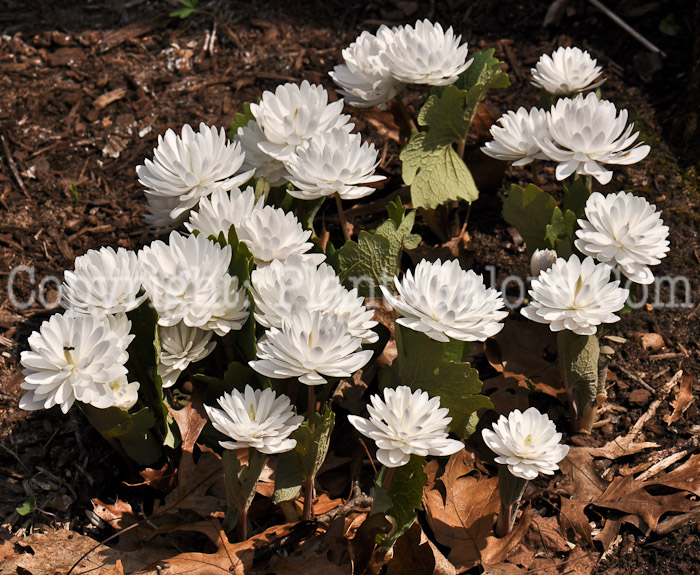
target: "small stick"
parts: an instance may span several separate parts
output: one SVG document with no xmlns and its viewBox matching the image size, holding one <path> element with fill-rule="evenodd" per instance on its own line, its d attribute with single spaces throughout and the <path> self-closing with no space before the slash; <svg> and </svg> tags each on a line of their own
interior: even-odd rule
<svg viewBox="0 0 700 575">
<path fill-rule="evenodd" d="M 0 134 L 0 141 L 10 169 L 12 174 L 21 190 L 27 199 L 32 199 L 28 192 L 19 172 L 13 158 L 6 139 L 4 134 Z"/>
<path fill-rule="evenodd" d="M 618 25 L 652 52 L 658 54 L 662 57 L 666 58 L 666 54 L 659 48 L 643 36 L 598 0 L 590 0 L 588 1 L 596 7 Z"/>
</svg>

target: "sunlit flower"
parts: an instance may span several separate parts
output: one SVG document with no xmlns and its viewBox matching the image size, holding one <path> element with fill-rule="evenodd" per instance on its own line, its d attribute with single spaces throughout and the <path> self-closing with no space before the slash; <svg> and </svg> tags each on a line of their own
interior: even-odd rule
<svg viewBox="0 0 700 575">
<path fill-rule="evenodd" d="M 113 407 L 117 407 L 125 411 L 127 411 L 133 407 L 138 401 L 138 393 L 140 386 L 139 382 L 128 382 L 127 376 L 121 376 L 120 378 L 109 384 L 114 395 L 114 400 Z"/>
<path fill-rule="evenodd" d="M 22 409 L 35 410 L 59 405 L 65 414 L 76 400 L 100 408 L 106 408 L 115 404 L 115 397 L 111 384 L 127 374 L 124 362 L 128 355 L 126 351 L 133 336 L 123 337 L 112 330 L 106 317 L 78 314 L 68 311 L 62 315 L 54 315 L 42 324 L 38 332 L 34 332 L 28 339 L 30 350 L 22 352 L 21 359 L 25 380 L 20 386 L 27 391 L 20 400 L 19 405 Z"/>
<path fill-rule="evenodd" d="M 402 281 L 393 279 L 400 298 L 392 296 L 385 287 L 381 285 L 382 293 L 392 307 L 403 315 L 396 322 L 415 331 L 423 332 L 429 337 L 438 341 L 447 342 L 450 338 L 463 341 L 483 341 L 501 331 L 504 325 L 499 322 L 507 316 L 507 312 L 503 311 L 504 301 L 497 290 L 485 287 L 482 277 L 475 274 L 472 270 L 463 271 L 456 260 L 443 262 L 439 260 L 433 263 L 423 260 L 415 268 L 415 272 L 407 271 Z"/>
<path fill-rule="evenodd" d="M 299 255 L 317 264 L 325 259 L 325 254 L 307 253 L 315 245 L 309 241 L 311 234 L 311 230 L 304 230 L 301 224 L 294 214 L 271 206 L 264 206 L 263 208 L 253 210 L 248 218 L 241 222 L 240 226 L 236 229 L 240 240 L 246 244 L 254 256 L 255 262 L 258 266 L 264 266 L 275 260 L 284 260 L 292 255 Z"/>
<path fill-rule="evenodd" d="M 254 390 L 247 384 L 243 393 L 235 389 L 230 393 L 225 393 L 217 400 L 222 410 L 205 405 L 205 409 L 215 429 L 234 440 L 232 441 L 219 441 L 220 445 L 226 449 L 254 448 L 262 453 L 271 454 L 289 451 L 295 448 L 297 441 L 288 437 L 300 426 L 305 417 L 295 415 L 290 399 L 285 395 L 277 396 L 271 388 Z"/>
<path fill-rule="evenodd" d="M 549 159 L 541 150 L 538 140 L 545 138 L 548 130 L 547 112 L 537 108 L 532 108 L 529 112 L 523 106 L 515 112 L 509 111 L 498 119 L 499 126 L 494 124 L 489 130 L 493 139 L 480 149 L 488 156 L 505 161 L 512 161 L 514 166 L 520 166 L 528 164 L 537 159 Z"/>
<path fill-rule="evenodd" d="M 262 100 L 257 104 L 251 104 L 250 109 L 266 139 L 258 144 L 260 150 L 281 161 L 286 161 L 299 147 L 318 134 L 336 128 L 341 128 L 349 132 L 354 125 L 348 123 L 349 116 L 341 114 L 343 103 L 342 99 L 329 104 L 327 91 L 321 85 L 311 85 L 305 79 L 300 85 L 289 83 L 277 87 L 274 93 L 267 91 L 263 92 Z"/>
<path fill-rule="evenodd" d="M 586 219 L 578 219 L 580 229 L 576 231 L 577 238 L 574 243 L 579 251 L 600 261 L 620 268 L 626 277 L 639 284 L 652 284 L 655 277 L 648 266 L 657 265 L 669 250 L 668 234 L 670 229 L 664 225 L 656 206 L 650 204 L 646 199 L 622 192 L 605 196 L 597 192 L 588 197 L 585 210 Z"/>
<path fill-rule="evenodd" d="M 343 199 L 357 199 L 368 195 L 375 191 L 373 187 L 365 185 L 385 180 L 384 176 L 373 174 L 379 162 L 374 144 L 363 143 L 360 134 L 350 134 L 340 128 L 331 131 L 318 134 L 307 145 L 288 158 L 289 181 L 298 189 L 287 191 L 291 195 L 300 199 L 315 199 L 337 193 Z"/>
<path fill-rule="evenodd" d="M 142 287 L 136 253 L 120 247 L 116 251 L 110 247 L 103 247 L 99 250 L 90 250 L 85 254 L 75 259 L 74 271 L 64 271 L 64 282 L 61 289 L 62 298 L 61 302 L 64 307 L 79 313 L 94 315 L 115 314 L 131 311 L 139 307 L 146 298 L 146 294 L 138 295 Z"/>
<path fill-rule="evenodd" d="M 461 36 L 455 36 L 451 26 L 446 32 L 438 22 L 434 24 L 426 19 L 415 23 L 415 28 L 409 25 L 393 29 L 393 38 L 381 54 L 384 64 L 398 81 L 409 84 L 424 84 L 440 86 L 454 83 L 460 74 L 468 68 L 472 60 L 467 61 L 468 44 L 460 46 Z"/>
<path fill-rule="evenodd" d="M 565 458 L 569 451 L 569 446 L 560 444 L 563 435 L 556 431 L 556 427 L 547 415 L 540 413 L 536 408 L 532 407 L 522 413 L 517 409 L 509 413 L 508 417 L 502 415 L 493 425 L 493 431 L 489 429 L 482 430 L 482 436 L 487 446 L 497 454 L 496 463 L 507 465 L 509 471 L 512 475 L 527 480 L 535 479 L 539 473 L 550 475 L 559 469 L 558 463 Z"/>
<path fill-rule="evenodd" d="M 228 192 L 221 190 L 214 191 L 209 198 L 204 198 L 200 201 L 198 211 L 191 212 L 189 220 L 184 226 L 191 232 L 197 229 L 206 239 L 211 235 L 217 237 L 221 231 L 227 237 L 231 225 L 235 226 L 237 231 L 241 223 L 249 218 L 255 209 L 262 209 L 264 202 L 262 197 L 256 202 L 254 189 L 249 186 L 243 191 L 236 187 Z"/>
<path fill-rule="evenodd" d="M 603 185 L 609 183 L 612 177 L 612 171 L 606 169 L 603 164 L 633 164 L 645 158 L 650 150 L 650 146 L 639 144 L 633 145 L 639 136 L 639 132 L 632 133 L 634 128 L 633 124 L 627 125 L 627 110 L 621 110 L 618 116 L 615 106 L 612 102 L 597 99 L 593 92 L 584 98 L 580 93 L 575 99 L 561 98 L 552 109 L 549 116 L 549 129 L 547 135 L 539 141 L 541 149 L 552 161 L 559 162 L 555 170 L 556 178 L 561 181 L 575 173 L 593 176 Z"/>
<path fill-rule="evenodd" d="M 403 84 L 396 80 L 389 69 L 382 60 L 381 54 L 386 48 L 387 44 L 393 41 L 394 32 L 383 24 L 375 35 L 364 30 L 350 46 L 344 49 L 342 53 L 345 64 L 335 66 L 330 75 L 340 88 L 339 92 L 344 95 L 346 103 L 358 108 L 367 108 L 374 107 L 385 108 L 387 103 L 403 88 Z"/>
<path fill-rule="evenodd" d="M 536 249 L 532 255 L 530 264 L 531 274 L 532 278 L 537 278 L 541 272 L 549 270 L 556 261 L 558 256 L 556 250 L 550 249 Z"/>
<path fill-rule="evenodd" d="M 372 330 L 378 323 L 372 320 L 374 313 L 365 307 L 363 298 L 358 296 L 356 289 L 349 291 L 342 286 L 338 277 L 332 267 L 324 263 L 317 267 L 312 261 L 295 255 L 288 258 L 283 262 L 274 260 L 269 266 L 253 270 L 251 278 L 251 289 L 255 302 L 255 318 L 257 322 L 266 327 L 282 328 L 284 318 L 290 317 L 302 309 L 336 314 L 347 323 L 348 333 L 354 337 L 360 337 L 363 343 L 375 343 L 379 336 Z"/>
<path fill-rule="evenodd" d="M 175 384 L 179 376 L 190 364 L 201 360 L 208 356 L 214 349 L 216 342 L 212 340 L 213 332 L 204 330 L 194 327 L 188 327 L 183 321 L 173 326 L 169 327 L 158 326 L 161 351 L 157 374 L 162 378 L 163 387 L 170 387 Z"/>
<path fill-rule="evenodd" d="M 219 335 L 224 335 L 231 330 L 240 330 L 248 317 L 248 300 L 245 289 L 239 287 L 238 278 L 227 273 L 232 251 L 229 246 L 222 247 L 210 241 L 203 235 L 185 237 L 176 232 L 170 232 L 169 245 L 160 240 L 155 241 L 141 250 L 139 258 L 143 284 L 154 307 L 159 315 L 158 324 L 164 326 L 173 326 L 182 321 L 188 326 L 212 330 Z"/>
<path fill-rule="evenodd" d="M 288 174 L 287 169 L 284 163 L 267 154 L 260 149 L 258 144 L 267 141 L 265 135 L 258 124 L 255 120 L 250 120 L 246 126 L 238 128 L 234 141 L 239 142 L 245 155 L 245 158 L 241 170 L 249 170 L 254 169 L 256 178 L 263 177 L 267 179 L 271 186 L 279 186 L 283 184 L 287 181 Z"/>
<path fill-rule="evenodd" d="M 577 47 L 560 47 L 551 55 L 542 55 L 536 65 L 531 71 L 533 77 L 532 84 L 542 88 L 554 96 L 571 95 L 586 90 L 593 89 L 601 85 L 605 80 L 594 82 L 600 76 L 602 68 L 596 65 L 597 61 L 591 57 L 589 53 Z"/>
<path fill-rule="evenodd" d="M 620 318 L 614 313 L 622 309 L 630 291 L 619 287 L 619 281 L 610 282 L 611 268 L 606 264 L 596 264 L 594 258 L 588 257 L 581 262 L 575 254 L 567 260 L 559 258 L 548 271 L 542 272 L 531 284 L 532 288 L 529 293 L 532 299 L 530 305 L 520 310 L 524 316 L 536 322 L 549 324 L 552 331 L 568 330 L 580 335 L 594 335 L 600 324 L 617 322 Z"/>
<path fill-rule="evenodd" d="M 152 198 L 157 200 L 153 206 L 158 210 L 149 219 L 152 225 L 167 218 L 161 210 L 170 207 L 169 215 L 172 226 L 185 219 L 190 210 L 197 205 L 199 200 L 218 188 L 229 190 L 244 183 L 252 176 L 253 172 L 238 173 L 244 159 L 240 144 L 229 142 L 224 129 L 217 131 L 216 127 L 208 127 L 202 122 L 197 133 L 188 125 L 183 126 L 181 136 L 177 136 L 172 129 L 167 130 L 165 136 L 159 136 L 158 145 L 154 150 L 154 160 L 146 159 L 144 163 L 136 168 L 139 182 L 147 188 L 145 192 L 150 204 Z"/>
<path fill-rule="evenodd" d="M 331 377 L 348 377 L 367 363 L 372 358 L 372 350 L 361 351 L 362 339 L 349 335 L 346 323 L 334 314 L 325 314 L 319 311 L 297 310 L 296 314 L 284 320 L 281 330 L 272 326 L 258 342 L 257 361 L 248 362 L 254 370 L 265 376 L 277 379 L 294 378 L 307 385 L 319 385 L 327 382 L 323 375 Z"/>
<path fill-rule="evenodd" d="M 451 417 L 446 417 L 450 410 L 440 407 L 440 397 L 430 398 L 429 393 L 419 390 L 413 391 L 407 386 L 400 386 L 395 389 L 385 387 L 383 400 L 378 394 L 370 397 L 371 404 L 366 407 L 371 418 L 367 419 L 352 415 L 348 415 L 349 422 L 363 435 L 375 441 L 378 449 L 377 458 L 385 467 L 397 467 L 407 464 L 412 454 L 420 456 L 445 456 L 454 454 L 464 448 L 463 442 L 448 438 Z"/>
</svg>

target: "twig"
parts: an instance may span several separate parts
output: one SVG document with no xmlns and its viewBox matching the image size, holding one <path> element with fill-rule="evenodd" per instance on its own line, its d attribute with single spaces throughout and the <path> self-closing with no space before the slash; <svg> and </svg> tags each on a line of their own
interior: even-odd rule
<svg viewBox="0 0 700 575">
<path fill-rule="evenodd" d="M 688 454 L 689 450 L 684 450 L 671 455 L 657 462 L 650 467 L 636 478 L 641 481 L 647 480 L 683 458 Z"/>
<path fill-rule="evenodd" d="M 2 147 L 7 160 L 7 162 L 12 174 L 21 190 L 27 199 L 32 199 L 23 181 L 15 163 L 6 138 L 5 138 L 4 134 L 0 134 L 0 142 L 2 143 Z"/>
<path fill-rule="evenodd" d="M 620 365 L 616 365 L 614 369 L 617 369 L 638 383 L 647 390 L 656 396 L 656 390 L 652 386 L 648 384 L 639 376 L 629 371 Z"/>
<path fill-rule="evenodd" d="M 662 57 L 666 58 L 666 54 L 659 48 L 643 36 L 598 0 L 590 0 L 588 1 L 596 7 L 618 25 L 652 52 L 658 54 Z"/>
</svg>

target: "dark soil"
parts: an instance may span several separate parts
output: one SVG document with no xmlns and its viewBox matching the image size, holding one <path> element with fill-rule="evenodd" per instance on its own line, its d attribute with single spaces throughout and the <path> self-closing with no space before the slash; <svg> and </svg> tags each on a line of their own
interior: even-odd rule
<svg viewBox="0 0 700 575">
<path fill-rule="evenodd" d="M 0 325 L 0 519 L 12 533 L 57 523 L 90 531 L 90 498 L 141 497 L 121 483 L 126 479 L 120 459 L 75 410 L 66 417 L 56 410 L 28 413 L 17 409 L 21 378 L 18 358 L 29 334 L 53 312 L 41 303 L 54 301 L 63 270 L 88 249 L 107 245 L 137 249 L 154 238 L 143 222 L 145 202 L 133 169 L 149 156 L 164 130 L 202 122 L 226 127 L 246 101 L 256 101 L 264 91 L 291 80 L 325 84 L 334 98 L 328 72 L 340 60 L 340 51 L 364 29 L 374 29 L 379 23 L 402 24 L 424 17 L 455 27 L 474 50 L 493 47 L 506 64 L 513 86 L 490 96 L 481 116 L 496 118 L 508 109 L 535 105 L 540 95 L 529 83 L 529 71 L 541 54 L 571 43 L 589 50 L 605 70 L 604 97 L 627 109 L 653 151 L 641 164 L 614 171 L 618 187 L 645 196 L 661 210 L 670 229 L 671 251 L 654 274 L 688 278 L 688 293 L 675 292 L 681 306 L 672 307 L 669 286 L 650 296 L 650 305 L 624 317 L 611 333 L 626 338 L 611 366 L 609 401 L 620 407 L 619 414 L 588 440 L 600 445 L 624 433 L 654 398 L 638 381 L 659 389 L 680 367 L 696 375 L 700 366 L 700 254 L 698 244 L 700 193 L 692 146 L 697 140 L 697 90 L 689 89 L 698 81 L 691 54 L 698 54 L 698 12 L 692 1 L 618 2 L 614 10 L 668 55 L 660 60 L 588 3 L 569 1 L 557 25 L 541 27 L 548 5 L 530 0 L 508 3 L 453 0 L 446 2 L 248 2 L 202 1 L 202 8 L 213 14 L 196 14 L 183 21 L 167 18 L 176 2 L 138 0 L 86 1 L 80 6 L 36 0 L 6 0 L 0 13 L 0 269 L 2 295 Z M 498 193 L 512 183 L 528 184 L 529 172 L 510 167 L 502 180 L 484 184 L 470 214 L 468 260 L 474 269 L 489 278 L 488 265 L 496 268 L 496 288 L 508 274 L 529 275 L 525 252 L 501 218 Z M 698 528 L 691 524 L 665 536 L 643 537 L 633 526 L 623 526 L 623 541 L 598 568 L 600 573 L 698 573 Z M 667 448 L 693 439 L 700 430 L 698 408 L 693 404 L 680 421 L 668 427 L 660 417 L 673 408 L 666 402 L 646 429 L 645 438 Z M 390 178 L 388 192 L 401 186 L 397 144 L 391 143 L 381 167 Z M 13 511 L 32 495 L 46 513 L 26 519 Z M 352 112 L 359 128 L 383 150 L 385 142 L 363 115 Z M 367 209 L 353 218 L 356 229 L 375 226 L 382 211 Z M 660 333 L 666 346 L 659 350 L 644 350 L 637 333 Z M 334 240 L 341 238 L 333 209 L 324 214 Z M 554 192 L 559 189 L 549 168 L 544 189 Z M 487 135 L 488 122 L 476 137 Z M 471 166 L 478 172 L 480 159 Z"/>
</svg>

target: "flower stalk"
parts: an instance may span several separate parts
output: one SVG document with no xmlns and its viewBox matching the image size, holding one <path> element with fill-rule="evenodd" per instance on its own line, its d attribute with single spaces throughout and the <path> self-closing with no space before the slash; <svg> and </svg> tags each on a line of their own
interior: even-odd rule
<svg viewBox="0 0 700 575">
<path fill-rule="evenodd" d="M 501 505 L 496 527 L 496 536 L 503 537 L 509 534 L 512 530 L 522 497 L 528 484 L 528 480 L 516 476 L 510 473 L 506 465 L 499 465 L 498 471 L 500 499 Z"/>
<path fill-rule="evenodd" d="M 350 241 L 351 239 L 350 233 L 349 233 L 347 221 L 345 216 L 340 195 L 337 193 L 334 194 L 340 223 L 344 238 L 346 242 Z"/>
<path fill-rule="evenodd" d="M 568 397 L 572 430 L 590 433 L 593 425 L 597 418 L 597 400 L 599 396 L 599 375 L 600 349 L 597 335 L 579 335 L 568 330 L 558 331 L 557 340 L 560 371 Z"/>
</svg>

